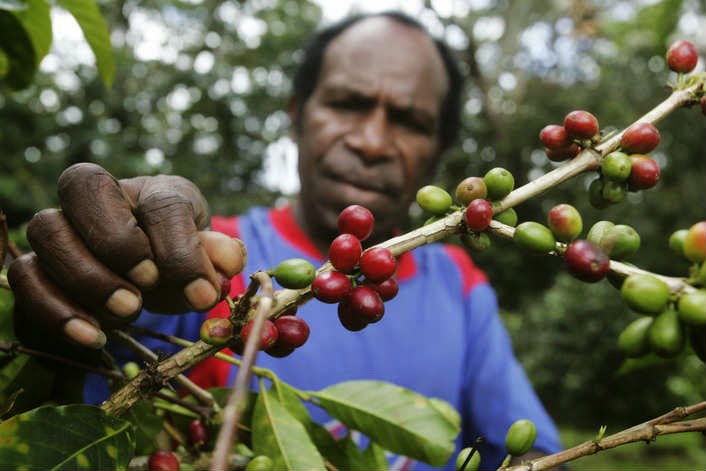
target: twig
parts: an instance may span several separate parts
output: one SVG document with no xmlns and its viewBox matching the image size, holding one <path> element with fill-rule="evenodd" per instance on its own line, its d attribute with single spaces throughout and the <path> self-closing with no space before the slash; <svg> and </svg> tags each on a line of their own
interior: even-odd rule
<svg viewBox="0 0 706 471">
<path fill-rule="evenodd" d="M 249 387 L 252 376 L 252 370 L 260 344 L 265 321 L 269 315 L 272 305 L 274 291 L 271 279 L 264 271 L 258 271 L 252 275 L 253 282 L 257 282 L 261 288 L 261 296 L 258 302 L 257 312 L 253 320 L 253 326 L 246 342 L 241 366 L 238 371 L 226 405 L 223 412 L 223 422 L 215 446 L 210 469 L 218 471 L 227 469 L 228 463 L 228 455 L 237 438 L 237 428 L 241 415 L 247 404 Z"/>
<path fill-rule="evenodd" d="M 197 399 L 201 403 L 208 407 L 213 407 L 216 412 L 218 407 L 212 395 L 207 391 L 197 385 L 183 374 L 178 374 L 174 379 Z M 125 332 L 116 329 L 112 334 L 143 358 L 149 362 L 159 362 L 158 356 Z"/>
<path fill-rule="evenodd" d="M 657 436 L 678 433 L 698 431 L 706 431 L 706 417 L 685 421 L 676 422 L 677 420 L 701 411 L 706 410 L 706 401 L 686 407 L 676 408 L 668 413 L 599 440 L 587 441 L 576 446 L 558 453 L 527 461 L 519 465 L 500 468 L 504 471 L 538 471 L 555 467 L 581 457 L 591 455 L 607 449 L 613 448 L 630 443 L 642 441 L 650 442 L 655 440 Z"/>
</svg>

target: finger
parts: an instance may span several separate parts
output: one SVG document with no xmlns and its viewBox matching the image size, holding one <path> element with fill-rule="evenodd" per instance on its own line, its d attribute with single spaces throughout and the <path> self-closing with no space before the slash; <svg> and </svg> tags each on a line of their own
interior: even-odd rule
<svg viewBox="0 0 706 471">
<path fill-rule="evenodd" d="M 35 254 L 31 253 L 20 257 L 11 263 L 8 273 L 8 280 L 15 296 L 15 328 L 21 339 L 29 338 L 36 343 L 39 338 L 46 344 L 54 341 L 68 340 L 78 345 L 94 349 L 102 348 L 106 342 L 106 336 L 100 329 L 97 322 L 81 307 L 72 303 L 58 287 L 42 272 Z"/>
<path fill-rule="evenodd" d="M 197 310 L 205 310 L 211 307 L 219 300 L 220 278 L 201 243 L 198 228 L 205 223 L 202 208 L 206 208 L 203 198 L 193 186 L 185 180 L 174 177 L 155 177 L 141 187 L 135 203 L 135 213 L 151 242 L 153 255 L 160 273 L 160 289 L 180 290 L 184 302 Z"/>
<path fill-rule="evenodd" d="M 217 270 L 230 278 L 240 273 L 244 268 L 247 262 L 247 253 L 245 245 L 238 239 L 219 232 L 211 231 L 201 231 L 199 235 L 201 243 L 205 250 L 208 257 Z"/>
<path fill-rule="evenodd" d="M 36 214 L 28 225 L 27 237 L 41 263 L 43 271 L 73 299 L 95 314 L 110 314 L 119 318 L 137 317 L 142 303 L 140 293 L 136 288 L 111 271 L 104 265 L 88 250 L 61 211 L 56 209 L 47 209 Z"/>
<path fill-rule="evenodd" d="M 96 164 L 82 163 L 70 167 L 61 174 L 58 183 L 58 192 L 63 212 L 90 250 L 101 262 L 118 274 L 125 275 L 140 287 L 148 287 L 154 285 L 158 278 L 157 268 L 154 263 L 149 239 L 139 226 L 137 220 L 132 212 L 131 202 L 118 183 L 106 170 Z"/>
</svg>

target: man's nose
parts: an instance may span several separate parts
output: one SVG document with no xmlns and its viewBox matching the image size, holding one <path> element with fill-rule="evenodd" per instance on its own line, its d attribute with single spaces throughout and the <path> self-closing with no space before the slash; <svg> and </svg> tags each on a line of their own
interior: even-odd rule
<svg viewBox="0 0 706 471">
<path fill-rule="evenodd" d="M 370 160 L 382 158 L 390 158 L 392 155 L 392 137 L 386 111 L 383 107 L 378 106 L 369 110 L 369 112 L 361 116 L 359 121 L 355 127 L 347 136 L 347 144 L 356 151 L 363 157 Z"/>
</svg>

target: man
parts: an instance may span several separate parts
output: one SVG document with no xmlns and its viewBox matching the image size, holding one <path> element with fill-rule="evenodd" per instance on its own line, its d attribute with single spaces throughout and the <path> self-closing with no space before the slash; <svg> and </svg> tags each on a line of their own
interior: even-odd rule
<svg viewBox="0 0 706 471">
<path fill-rule="evenodd" d="M 242 217 L 213 218 L 213 229 L 240 238 L 248 249 L 249 270 L 270 268 L 286 258 L 299 257 L 323 264 L 329 243 L 337 234 L 337 213 L 352 203 L 363 204 L 375 214 L 376 222 L 370 244 L 390 238 L 403 223 L 417 189 L 431 179 L 441 154 L 457 133 L 460 108 L 461 77 L 447 49 L 411 19 L 396 13 L 351 18 L 319 33 L 310 46 L 297 77 L 289 109 L 298 150 L 302 193 L 289 206 L 272 210 L 257 208 Z M 143 305 L 152 312 L 172 313 L 209 310 L 219 297 L 220 273 L 231 278 L 243 269 L 244 253 L 237 240 L 203 229 L 207 223 L 207 206 L 195 187 L 176 177 L 135 178 L 116 182 L 105 171 L 91 164 L 70 168 L 58 182 L 63 211 L 40 211 L 27 232 L 36 254 L 24 257 L 12 266 L 10 277 L 20 308 L 17 327 L 25 337 L 58 338 L 93 349 L 102 347 L 106 339 L 99 327 L 117 325 L 134 320 Z M 397 275 L 401 291 L 388 305 L 384 319 L 360 332 L 349 332 L 339 325 L 335 307 L 312 301 L 299 310 L 312 329 L 308 342 L 287 358 L 258 357 L 258 365 L 275 370 L 281 378 L 299 388 L 318 389 L 349 379 L 382 379 L 449 402 L 463 415 L 463 431 L 457 446 L 467 446 L 481 434 L 486 440 L 481 449 L 484 469 L 497 467 L 504 456 L 504 435 L 511 423 L 520 418 L 532 419 L 540 428 L 536 448 L 545 453 L 559 449 L 557 433 L 513 355 L 510 341 L 497 312 L 496 298 L 483 273 L 456 247 L 433 244 L 400 256 Z M 166 316 L 144 312 L 137 323 L 188 338 L 195 338 L 204 313 Z M 192 377 L 206 387 L 232 383 L 235 370 L 213 359 L 193 368 Z M 235 277 L 232 293 L 243 290 L 243 276 Z M 401 469 L 414 465 L 400 457 L 393 465 Z M 92 383 L 89 399 L 98 400 L 96 383 Z"/>
</svg>

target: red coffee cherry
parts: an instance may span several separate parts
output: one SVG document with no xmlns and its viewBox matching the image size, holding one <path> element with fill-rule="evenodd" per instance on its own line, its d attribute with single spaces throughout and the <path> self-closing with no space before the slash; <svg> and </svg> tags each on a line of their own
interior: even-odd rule
<svg viewBox="0 0 706 471">
<path fill-rule="evenodd" d="M 621 138 L 620 145 L 625 153 L 629 153 L 644 154 L 650 152 L 656 148 L 660 141 L 660 134 L 656 127 L 650 123 L 644 122 L 639 122 L 632 125 L 626 129 Z"/>
<path fill-rule="evenodd" d="M 151 471 L 178 471 L 180 468 L 179 461 L 175 454 L 170 451 L 160 450 L 153 453 L 148 460 L 148 469 Z"/>
<path fill-rule="evenodd" d="M 188 429 L 188 435 L 189 443 L 193 446 L 199 449 L 205 445 L 208 439 L 208 431 L 206 427 L 201 420 L 197 419 L 193 419 L 189 424 Z"/>
<path fill-rule="evenodd" d="M 564 127 L 556 124 L 549 124 L 540 130 L 539 137 L 540 141 L 549 149 L 556 149 L 568 147 L 571 143 L 571 141 Z"/>
<path fill-rule="evenodd" d="M 264 350 L 265 353 L 273 357 L 278 358 L 282 358 L 288 356 L 294 352 L 295 348 L 286 346 L 285 344 L 276 343 Z"/>
<path fill-rule="evenodd" d="M 379 247 L 374 247 L 364 251 L 361 256 L 360 263 L 360 269 L 364 276 L 374 282 L 379 283 L 391 277 L 395 272 L 397 265 L 396 259 L 387 248 Z"/>
<path fill-rule="evenodd" d="M 568 204 L 565 203 L 554 206 L 548 213 L 548 225 L 557 240 L 567 243 L 577 238 L 580 234 L 583 228 L 583 223 L 581 215 L 575 207 Z"/>
<path fill-rule="evenodd" d="M 336 237 L 331 243 L 329 249 L 329 260 L 335 269 L 345 273 L 350 272 L 359 262 L 362 251 L 362 247 L 360 241 L 356 236 L 349 233 L 345 233 Z"/>
<path fill-rule="evenodd" d="M 384 304 L 379 294 L 371 287 L 367 285 L 361 285 L 354 287 L 345 301 L 353 313 L 359 317 L 363 318 L 368 323 L 374 323 L 380 320 L 384 314 Z"/>
<path fill-rule="evenodd" d="M 274 324 L 271 320 L 267 319 L 264 322 L 263 329 L 258 348 L 260 350 L 264 350 L 272 346 L 277 341 L 278 335 L 278 331 Z M 246 344 L 249 336 L 251 334 L 254 323 L 254 319 L 250 319 L 243 327 L 240 332 L 244 344 Z"/>
<path fill-rule="evenodd" d="M 484 230 L 488 227 L 493 216 L 492 207 L 489 201 L 482 199 L 475 199 L 468 204 L 464 217 L 467 225 L 470 230 L 476 232 L 480 232 Z"/>
<path fill-rule="evenodd" d="M 698 54 L 696 48 L 690 41 L 680 40 L 672 44 L 667 51 L 666 56 L 667 64 L 671 70 L 680 73 L 687 73 L 692 71 L 698 62 Z"/>
<path fill-rule="evenodd" d="M 200 339 L 210 345 L 219 346 L 224 346 L 232 340 L 233 332 L 233 325 L 228 318 L 213 317 L 205 320 L 200 327 Z"/>
<path fill-rule="evenodd" d="M 560 162 L 575 157 L 581 150 L 580 146 L 572 142 L 570 145 L 564 147 L 554 148 L 545 148 L 545 152 L 548 159 L 554 162 Z"/>
<path fill-rule="evenodd" d="M 317 299 L 326 303 L 335 303 L 344 299 L 351 289 L 351 283 L 349 278 L 344 274 L 338 271 L 333 270 L 318 273 L 311 285 L 312 294 Z"/>
<path fill-rule="evenodd" d="M 342 210 L 339 215 L 337 222 L 339 233 L 343 234 L 346 233 L 352 234 L 362 241 L 366 240 L 372 232 L 374 224 L 374 218 L 371 212 L 366 208 L 360 205 L 351 205 Z"/>
<path fill-rule="evenodd" d="M 610 259 L 600 248 L 591 242 L 583 239 L 578 239 L 569 244 L 564 255 L 565 260 L 569 273 L 578 279 L 587 282 L 596 282 L 602 279 L 607 275 L 610 265 Z"/>
<path fill-rule="evenodd" d="M 585 139 L 589 139 L 596 135 L 599 131 L 598 119 L 592 114 L 583 110 L 575 110 L 566 115 L 564 122 L 564 127 L 570 138 Z"/>
<path fill-rule="evenodd" d="M 224 300 L 230 294 L 231 286 L 231 279 L 219 272 L 220 280 L 220 296 L 219 300 Z"/>
<path fill-rule="evenodd" d="M 630 154 L 631 166 L 631 171 L 628 180 L 628 188 L 633 191 L 639 190 L 648 189 L 656 185 L 660 178 L 660 168 L 656 161 L 647 155 L 639 154 Z"/>
<path fill-rule="evenodd" d="M 273 322 L 278 331 L 278 337 L 277 344 L 292 348 L 297 348 L 303 345 L 307 340 L 310 333 L 310 329 L 306 321 L 301 318 L 293 316 L 280 316 Z"/>
<path fill-rule="evenodd" d="M 394 298 L 397 294 L 399 290 L 399 286 L 397 280 L 393 277 L 391 277 L 379 283 L 375 283 L 371 281 L 366 279 L 364 282 L 364 284 L 368 285 L 377 291 L 383 301 L 388 301 Z"/>
<path fill-rule="evenodd" d="M 368 323 L 366 319 L 358 315 L 350 306 L 346 299 L 338 304 L 338 318 L 343 327 L 350 331 L 355 332 L 359 331 L 366 327 Z"/>
</svg>

